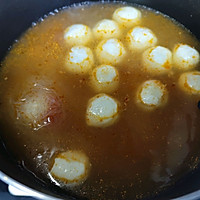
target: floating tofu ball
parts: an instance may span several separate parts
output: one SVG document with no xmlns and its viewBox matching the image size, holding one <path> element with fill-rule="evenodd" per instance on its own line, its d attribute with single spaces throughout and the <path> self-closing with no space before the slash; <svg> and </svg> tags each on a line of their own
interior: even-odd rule
<svg viewBox="0 0 200 200">
<path fill-rule="evenodd" d="M 117 70 L 115 67 L 108 65 L 102 65 L 97 67 L 92 71 L 91 78 L 91 85 L 97 93 L 98 92 L 112 92 L 117 88 L 119 81 L 119 75 Z"/>
<path fill-rule="evenodd" d="M 17 115 L 17 119 L 23 124 L 26 125 L 31 126 L 31 128 L 37 129 L 59 120 L 61 119 L 61 115 L 62 111 L 61 106 L 61 101 L 58 96 L 53 90 L 45 88 L 41 88 L 41 86 L 39 87 L 35 87 L 31 88 L 26 92 L 20 96 L 14 104 L 15 111 Z"/>
<path fill-rule="evenodd" d="M 53 166 L 50 171 L 51 176 L 56 179 L 56 180 L 64 183 L 68 186 L 73 186 L 78 185 L 84 182 L 87 178 L 89 173 L 90 165 L 88 157 L 83 153 L 79 151 L 68 151 L 66 152 L 65 152 L 58 154 L 54 160 L 54 162 Z"/>
<path fill-rule="evenodd" d="M 127 34 L 126 40 L 127 40 L 129 47 L 131 50 L 140 51 L 144 50 L 148 48 L 156 45 L 157 41 L 157 39 L 153 32 L 149 29 L 144 27 L 141 27 L 137 26 L 130 30 Z"/>
<path fill-rule="evenodd" d="M 117 39 L 112 38 L 110 39 L 104 40 L 99 43 L 96 49 L 96 53 L 97 57 L 101 63 L 111 64 L 119 64 L 117 63 L 121 62 L 125 55 L 125 49 L 122 43 Z"/>
<path fill-rule="evenodd" d="M 190 72 L 187 72 L 182 74 L 179 78 L 178 82 L 181 89 L 190 94 L 200 94 L 200 72 L 198 71 L 194 71 Z"/>
<path fill-rule="evenodd" d="M 99 94 L 94 97 L 90 99 L 88 105 L 86 115 L 86 121 L 89 126 L 100 127 L 105 127 L 110 126 L 117 120 L 119 113 L 119 105 L 117 101 L 109 96 L 105 94 Z"/>
<path fill-rule="evenodd" d="M 64 38 L 67 44 L 72 45 L 85 45 L 90 42 L 92 38 L 92 34 L 91 30 L 88 26 L 81 24 L 75 24 L 73 25 L 72 25 L 67 28 L 66 29 L 64 33 Z"/>
<path fill-rule="evenodd" d="M 82 46 L 74 46 L 76 47 L 72 47 L 70 51 L 68 52 L 65 65 L 66 69 L 71 72 L 77 74 L 84 74 L 88 72 L 92 67 L 94 62 L 93 54 L 90 48 Z"/>
<path fill-rule="evenodd" d="M 144 67 L 148 72 L 157 74 L 158 73 L 168 73 L 172 66 L 172 54 L 170 50 L 164 47 L 160 46 L 156 46 L 148 49 L 143 53 L 143 61 Z"/>
<path fill-rule="evenodd" d="M 165 85 L 160 82 L 161 81 L 155 80 L 147 80 L 149 81 L 145 81 L 140 87 L 137 94 L 137 102 L 149 109 L 151 109 L 162 106 L 163 105 L 167 102 L 167 91 Z"/>
<path fill-rule="evenodd" d="M 97 23 L 93 29 L 94 36 L 98 39 L 116 38 L 118 38 L 120 35 L 120 30 L 118 25 L 115 21 L 106 19 L 104 19 Z"/>
<path fill-rule="evenodd" d="M 126 27 L 131 27 L 131 26 L 139 24 L 141 20 L 141 13 L 138 9 L 131 7 L 123 7 L 116 9 L 113 15 L 113 19 L 119 23 L 120 24 Z"/>
<path fill-rule="evenodd" d="M 184 44 L 177 44 L 174 49 L 173 52 L 173 59 L 175 66 L 179 69 L 187 70 L 188 69 L 194 68 L 199 62 L 199 55 L 198 51 L 188 45 Z"/>
</svg>

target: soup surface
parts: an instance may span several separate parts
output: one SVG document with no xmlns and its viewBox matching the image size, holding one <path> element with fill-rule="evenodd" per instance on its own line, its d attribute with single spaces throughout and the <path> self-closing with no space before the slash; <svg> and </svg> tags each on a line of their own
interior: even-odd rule
<svg viewBox="0 0 200 200">
<path fill-rule="evenodd" d="M 151 30 L 157 38 L 157 45 L 165 47 L 172 51 L 175 45 L 179 43 L 187 44 L 199 51 L 200 47 L 199 43 L 192 34 L 176 22 L 159 13 L 144 7 L 136 7 L 141 13 L 141 21 L 131 27 L 119 26 L 121 34 L 116 36 L 124 47 L 125 55 L 121 61 L 111 65 L 118 71 L 118 87 L 108 92 L 103 89 L 99 92 L 91 85 L 91 70 L 102 64 L 111 64 L 100 60 L 96 50 L 97 46 L 102 39 L 92 37 L 91 41 L 84 45 L 93 52 L 93 63 L 89 71 L 81 74 L 67 70 L 66 65 L 66 57 L 72 46 L 65 40 L 64 35 L 66 28 L 74 24 L 84 24 L 92 29 L 102 19 L 112 19 L 113 14 L 116 9 L 128 5 L 117 3 L 97 4 L 87 4 L 66 8 L 40 21 L 26 32 L 22 36 L 12 47 L 2 64 L 0 83 L 0 119 L 2 134 L 6 147 L 21 164 L 39 178 L 53 184 L 57 185 L 65 190 L 71 190 L 73 194 L 91 199 L 140 199 L 157 193 L 173 183 L 185 174 L 195 168 L 198 164 L 200 152 L 200 129 L 199 93 L 191 94 L 181 89 L 178 82 L 180 75 L 187 71 L 199 70 L 199 63 L 193 69 L 179 69 L 172 63 L 167 73 L 152 73 L 145 69 L 142 59 L 144 50 L 140 51 L 131 51 L 127 39 L 127 32 L 135 26 L 145 27 Z M 73 151 L 85 153 L 90 166 L 87 176 L 80 184 L 70 186 L 64 181 L 51 175 L 51 170 L 55 162 L 55 157 L 66 151 Z M 118 108 L 117 119 L 110 124 L 94 126 L 87 123 L 86 117 L 89 100 L 101 93 L 105 93 L 117 102 Z M 152 109 L 139 105 L 137 91 L 146 80 L 158 80 L 163 84 L 168 94 L 164 104 Z"/>
</svg>

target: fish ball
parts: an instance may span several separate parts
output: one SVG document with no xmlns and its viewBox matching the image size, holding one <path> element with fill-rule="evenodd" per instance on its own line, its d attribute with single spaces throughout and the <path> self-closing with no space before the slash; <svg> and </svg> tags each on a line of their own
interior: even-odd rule
<svg viewBox="0 0 200 200">
<path fill-rule="evenodd" d="M 111 64 L 116 64 L 120 63 L 123 59 L 125 55 L 126 52 L 124 46 L 121 41 L 117 39 L 112 38 L 110 39 L 104 40 L 99 43 L 96 49 L 96 53 L 97 57 L 101 63 Z"/>
<path fill-rule="evenodd" d="M 94 63 L 93 53 L 92 52 L 90 48 L 82 46 L 74 46 L 76 47 L 72 47 L 70 51 L 68 52 L 65 65 L 66 69 L 70 72 L 77 74 L 86 74 L 92 67 Z"/>
<path fill-rule="evenodd" d="M 184 44 L 177 44 L 174 49 L 173 52 L 173 61 L 176 67 L 179 69 L 185 70 L 194 68 L 199 62 L 199 52 L 195 49 L 193 48 L 188 45 Z"/>
<path fill-rule="evenodd" d="M 59 154 L 55 157 L 53 166 L 50 171 L 51 176 L 57 180 L 67 184 L 67 186 L 73 186 L 78 185 L 82 183 L 87 179 L 89 172 L 90 167 L 89 158 L 83 153 L 79 151 L 66 151 L 68 152 L 63 152 Z"/>
<path fill-rule="evenodd" d="M 89 126 L 100 127 L 105 127 L 110 126 L 115 123 L 117 119 L 119 114 L 119 105 L 117 101 L 113 98 L 105 94 L 99 94 L 94 97 L 90 99 L 88 105 L 86 113 L 86 121 Z"/>
<path fill-rule="evenodd" d="M 132 7 L 126 6 L 128 7 L 123 7 L 116 9 L 114 13 L 113 14 L 113 19 L 116 21 L 120 24 L 126 27 L 131 27 L 131 26 L 139 24 L 141 20 L 141 12 L 137 9 Z"/>
<path fill-rule="evenodd" d="M 98 92 L 113 92 L 117 88 L 119 81 L 119 76 L 118 72 L 116 68 L 110 65 L 101 65 L 97 67 L 92 71 L 91 78 L 91 85 L 97 93 Z"/>
<path fill-rule="evenodd" d="M 69 45 L 85 45 L 89 43 L 92 39 L 92 33 L 91 29 L 87 26 L 82 24 L 75 24 L 73 25 L 72 25 L 67 28 L 66 29 L 64 33 L 64 38 L 65 42 Z"/>
</svg>

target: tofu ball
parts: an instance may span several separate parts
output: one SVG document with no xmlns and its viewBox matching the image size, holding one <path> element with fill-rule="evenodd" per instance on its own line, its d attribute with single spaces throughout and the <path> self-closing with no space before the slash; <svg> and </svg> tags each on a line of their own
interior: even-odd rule
<svg viewBox="0 0 200 200">
<path fill-rule="evenodd" d="M 96 55 L 99 60 L 102 63 L 111 64 L 117 64 L 121 62 L 124 57 L 126 52 L 123 44 L 118 39 L 110 38 L 112 39 L 107 39 L 100 42 L 97 47 L 96 50 Z"/>
<path fill-rule="evenodd" d="M 120 35 L 120 29 L 118 25 L 115 21 L 107 19 L 104 19 L 97 23 L 93 29 L 93 33 L 96 38 L 99 39 L 118 38 Z"/>
<path fill-rule="evenodd" d="M 117 120 L 119 113 L 119 104 L 116 100 L 105 94 L 99 94 L 94 97 L 90 99 L 87 107 L 86 116 L 86 121 L 89 126 L 98 127 L 107 127 L 112 125 Z"/>
<path fill-rule="evenodd" d="M 179 69 L 185 70 L 194 68 L 199 62 L 199 55 L 198 51 L 188 45 L 184 44 L 177 44 L 174 49 L 173 52 L 173 61 L 176 67 Z"/>
<path fill-rule="evenodd" d="M 141 13 L 138 9 L 131 7 L 130 7 L 126 6 L 128 7 L 123 7 L 116 9 L 114 13 L 113 14 L 113 19 L 125 27 L 130 27 L 134 25 L 138 25 L 140 23 L 141 19 Z"/>
<path fill-rule="evenodd" d="M 110 65 L 101 65 L 97 67 L 92 71 L 91 78 L 91 85 L 96 92 L 113 92 L 117 88 L 119 81 L 119 76 L 118 72 L 116 68 Z"/>
<path fill-rule="evenodd" d="M 51 89 L 43 88 L 40 86 L 41 87 L 37 87 L 29 88 L 29 90 L 20 95 L 14 104 L 14 110 L 17 116 L 18 121 L 23 124 L 37 130 L 38 129 L 49 124 L 59 120 L 61 119 L 62 107 L 61 101 L 58 95 Z"/>
<path fill-rule="evenodd" d="M 89 172 L 91 164 L 90 165 L 88 157 L 85 154 L 80 151 L 66 151 L 68 152 L 63 152 L 59 154 L 55 157 L 53 166 L 50 171 L 51 176 L 57 180 L 58 181 L 64 183 L 68 186 L 75 186 L 81 184 L 87 179 Z"/>
<path fill-rule="evenodd" d="M 160 46 L 156 46 L 148 49 L 143 53 L 143 60 L 144 68 L 149 72 L 155 74 L 168 73 L 172 66 L 172 54 L 170 50 L 164 47 Z"/>
<path fill-rule="evenodd" d="M 65 41 L 68 45 L 84 45 L 88 44 L 91 40 L 92 38 L 92 34 L 91 30 L 88 26 L 81 24 L 76 24 L 72 25 L 67 28 L 66 29 L 64 33 L 64 37 Z"/>
<path fill-rule="evenodd" d="M 90 48 L 82 46 L 74 46 L 76 47 L 72 47 L 70 51 L 69 51 L 67 55 L 66 60 L 65 66 L 68 71 L 77 74 L 84 74 L 88 72 L 92 67 L 94 63 L 93 53 L 92 52 Z"/>
<path fill-rule="evenodd" d="M 141 51 L 153 46 L 155 46 L 157 42 L 157 39 L 153 32 L 150 29 L 143 27 L 138 26 L 133 28 L 127 33 L 126 39 L 129 46 L 130 50 L 137 51 Z"/>
<path fill-rule="evenodd" d="M 200 72 L 198 71 L 194 71 L 190 72 L 187 72 L 182 74 L 179 78 L 178 82 L 181 89 L 189 94 L 200 94 Z"/>
<path fill-rule="evenodd" d="M 163 84 L 158 80 L 147 80 L 149 81 L 145 81 L 139 88 L 137 94 L 137 102 L 144 107 L 151 110 L 152 109 L 162 106 L 167 102 L 167 91 L 165 85 Z"/>
</svg>

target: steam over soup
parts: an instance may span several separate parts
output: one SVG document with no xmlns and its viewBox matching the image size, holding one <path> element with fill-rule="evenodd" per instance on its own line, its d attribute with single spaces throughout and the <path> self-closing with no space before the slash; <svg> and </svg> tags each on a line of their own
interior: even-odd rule
<svg viewBox="0 0 200 200">
<path fill-rule="evenodd" d="M 142 7 L 119 3 L 93 3 L 69 7 L 49 16 L 25 32 L 19 40 L 15 43 L 2 63 L 0 82 L 0 120 L 2 137 L 7 148 L 20 164 L 48 184 L 54 184 L 65 190 L 70 190 L 72 194 L 96 200 L 119 199 L 139 199 L 157 194 L 175 182 L 198 165 L 200 153 L 200 111 L 197 104 L 200 100 L 199 43 L 195 37 L 180 24 L 158 12 Z"/>
</svg>

